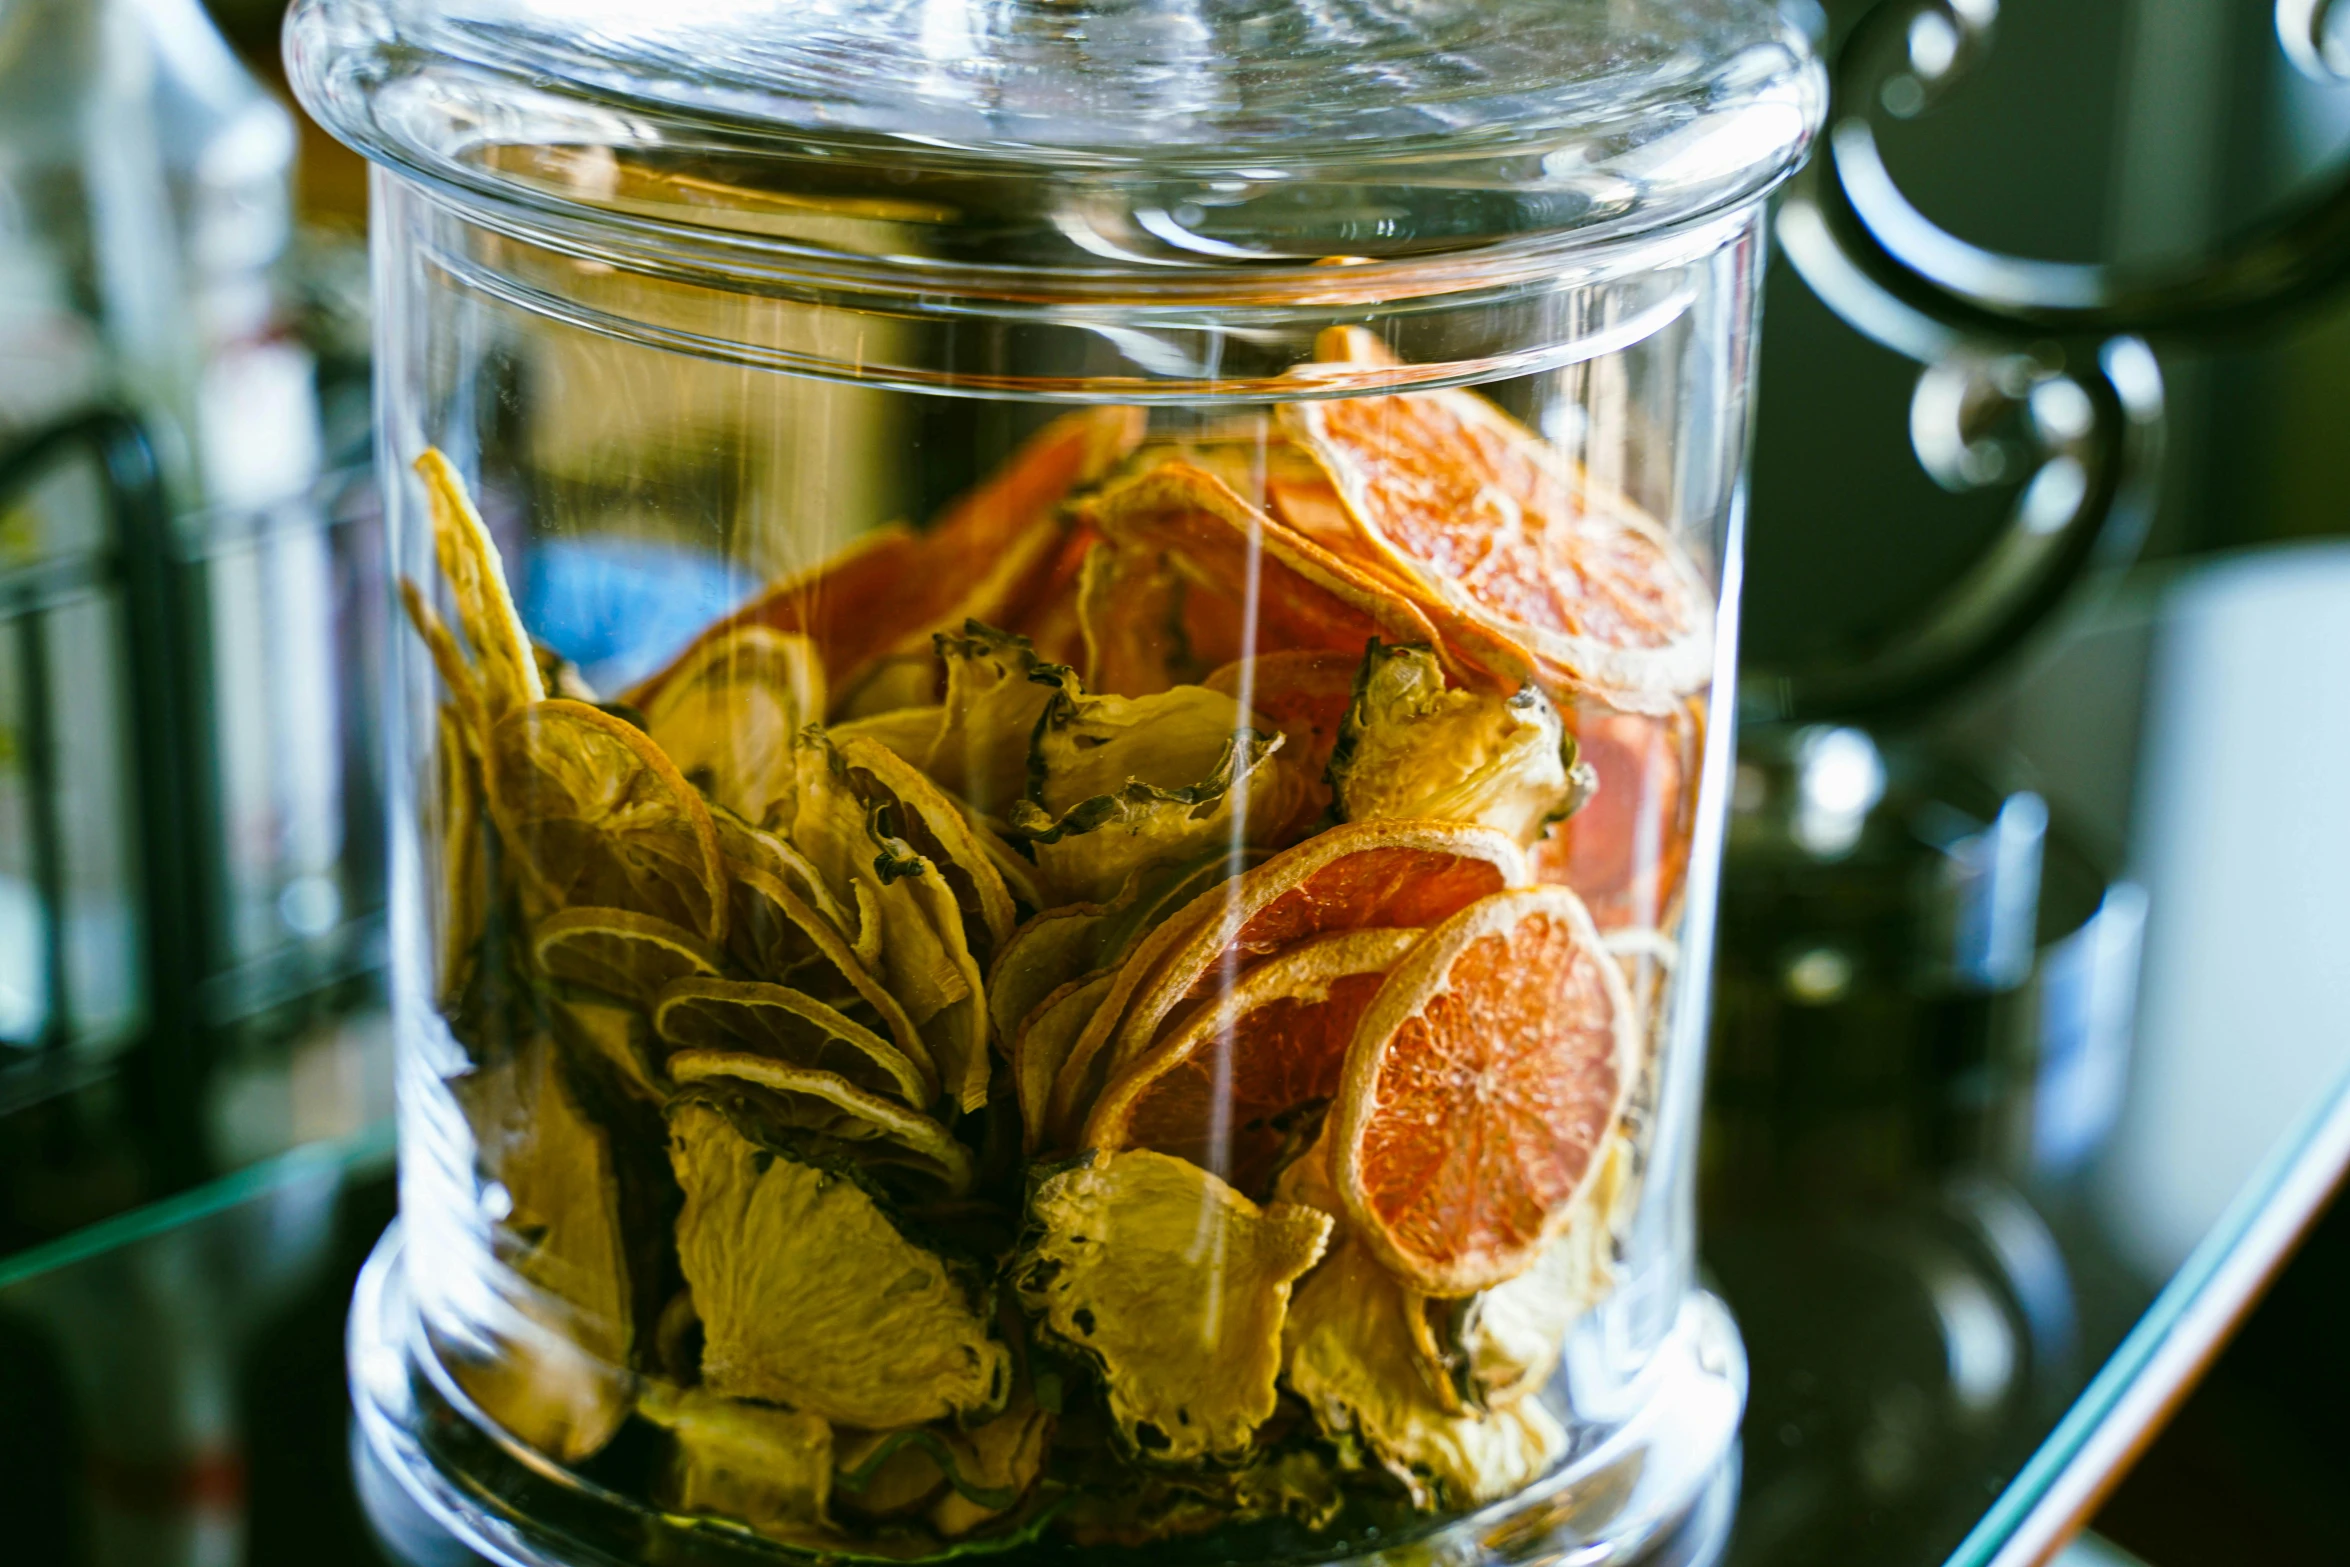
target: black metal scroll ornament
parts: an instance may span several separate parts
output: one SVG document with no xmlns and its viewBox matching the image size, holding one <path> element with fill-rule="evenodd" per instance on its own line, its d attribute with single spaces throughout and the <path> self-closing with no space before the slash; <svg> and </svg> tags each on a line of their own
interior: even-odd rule
<svg viewBox="0 0 2350 1567">
<path fill-rule="evenodd" d="M 1998 0 L 1886 0 L 1857 22 L 1832 63 L 1829 119 L 1817 156 L 1790 185 L 1777 222 L 1782 249 L 1807 284 L 1849 327 L 1923 365 L 1910 410 L 1912 443 L 1926 472 L 1951 491 L 2022 482 L 1998 542 L 1917 621 L 1863 659 L 1747 676 L 1756 716 L 1877 718 L 1915 711 L 1969 683 L 2022 644 L 2090 571 L 2134 555 L 2151 511 L 2162 426 L 2162 381 L 2152 347 L 2240 338 L 2277 326 L 2338 295 L 2350 278 L 2350 170 L 2293 207 L 2239 234 L 2216 254 L 2179 266 L 2082 265 L 2007 256 L 1972 245 L 1935 226 L 1902 195 L 1879 154 L 1871 113 L 1918 114 L 1987 52 Z M 2318 80 L 2350 80 L 2350 2 L 2278 0 L 2277 27 L 2288 56 Z"/>
</svg>

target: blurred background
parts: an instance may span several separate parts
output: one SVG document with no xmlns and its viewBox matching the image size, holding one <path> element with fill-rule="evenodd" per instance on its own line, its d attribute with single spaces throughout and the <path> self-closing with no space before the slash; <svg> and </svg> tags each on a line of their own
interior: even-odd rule
<svg viewBox="0 0 2350 1567">
<path fill-rule="evenodd" d="M 281 0 L 0 0 L 0 1539 L 10 1560 L 65 1564 L 377 1561 L 345 1454 L 339 1328 L 353 1270 L 391 1211 L 377 692 L 387 602 L 369 469 L 364 170 L 289 106 L 276 56 Z M 2341 309 L 2256 342 L 2161 346 L 2168 417 L 2159 493 L 2142 549 L 1956 696 L 1851 720 L 1745 725 L 1724 906 L 1703 1218 L 1710 1271 L 1746 1324 L 1754 1367 L 1738 1563 L 1943 1563 L 2026 1465 L 2248 1225 L 2344 1068 L 2350 1020 L 2350 836 L 2339 782 L 2350 759 L 2349 299 Z M 2244 0 L 2007 0 L 1988 62 L 1933 111 L 1879 127 L 1889 167 L 1927 216 L 1981 245 L 2063 261 L 2190 256 L 2336 170 L 2350 143 L 2350 92 L 2293 71 L 2268 6 Z M 1745 600 L 1745 656 L 1758 672 L 1868 659 L 1898 636 L 2003 527 L 2015 486 L 1946 492 L 1911 452 L 1912 364 L 1854 334 L 1783 264 L 1769 282 Z M 2202 1385 L 2097 1514 L 2098 1532 L 2157 1567 L 2350 1561 L 2350 1521 L 2335 1503 L 2350 1355 L 2335 1327 L 2350 1221 L 2327 1216 Z M 1842 2 L 1802 13 L 1832 41 L 1868 7 Z"/>
</svg>

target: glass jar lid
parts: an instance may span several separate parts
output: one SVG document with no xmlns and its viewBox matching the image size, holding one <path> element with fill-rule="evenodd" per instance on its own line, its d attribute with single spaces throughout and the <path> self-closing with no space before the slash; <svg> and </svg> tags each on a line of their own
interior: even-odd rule
<svg viewBox="0 0 2350 1567">
<path fill-rule="evenodd" d="M 1079 285 L 1121 277 L 1158 287 L 1331 267 L 1426 273 L 1429 262 L 1584 257 L 1746 206 L 1798 161 L 1821 117 L 1825 88 L 1803 34 L 1767 0 L 798 0 L 302 0 L 287 30 L 288 65 L 307 106 L 360 151 L 456 194 L 550 223 L 649 227 L 741 257 L 750 251 L 1007 272 Z"/>
</svg>

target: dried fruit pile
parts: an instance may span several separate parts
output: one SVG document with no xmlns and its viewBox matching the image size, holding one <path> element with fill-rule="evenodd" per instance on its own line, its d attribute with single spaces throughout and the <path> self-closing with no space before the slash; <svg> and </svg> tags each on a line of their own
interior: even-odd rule
<svg viewBox="0 0 2350 1567">
<path fill-rule="evenodd" d="M 1135 1541 L 1276 1514 L 1325 1528 L 1354 1508 L 1433 1512 L 1505 1496 L 1561 1457 L 1566 1435 L 1544 1398 L 1570 1321 L 1607 1288 L 1686 855 L 1710 636 L 1711 591 L 1674 541 L 1479 396 L 1448 390 L 1293 403 L 1257 420 L 1154 433 L 1137 409 L 1091 409 L 1053 421 L 926 531 L 886 529 L 713 626 L 663 674 L 604 703 L 525 636 L 489 534 L 440 454 L 421 460 L 454 630 L 403 584 L 441 680 L 435 930 L 453 1090 L 473 1126 L 501 1271 L 483 1315 L 495 1349 L 448 1348 L 470 1396 L 514 1435 L 566 1464 L 640 1464 L 662 1504 L 823 1552 L 910 1557 L 1010 1544 L 1052 1527 L 1080 1541 Z M 1335 332 L 1325 359 L 1372 358 L 1367 337 Z M 613 1442 L 632 1419 L 660 1438 Z"/>
</svg>

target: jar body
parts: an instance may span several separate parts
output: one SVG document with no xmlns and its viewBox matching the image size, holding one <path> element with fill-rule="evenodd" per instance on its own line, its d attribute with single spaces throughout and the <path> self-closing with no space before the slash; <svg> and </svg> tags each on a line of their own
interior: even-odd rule
<svg viewBox="0 0 2350 1567">
<path fill-rule="evenodd" d="M 1754 207 L 1627 249 L 1603 268 L 1432 290 L 1423 301 L 1187 296 L 1181 307 L 882 293 L 631 265 L 378 172 L 379 355 L 395 571 L 412 587 L 398 663 L 395 940 L 407 1352 L 445 1405 L 629 1539 L 666 1531 L 674 1551 L 934 1555 L 1148 1543 L 1181 1559 L 1352 1557 L 1430 1538 L 1505 1556 L 1563 1537 L 1631 1546 L 1671 1517 L 1723 1460 L 1743 1386 L 1734 1341 L 1692 1288 L 1691 1194 L 1761 230 Z M 1568 1484 L 1614 1452 L 1619 1484 Z"/>
</svg>

